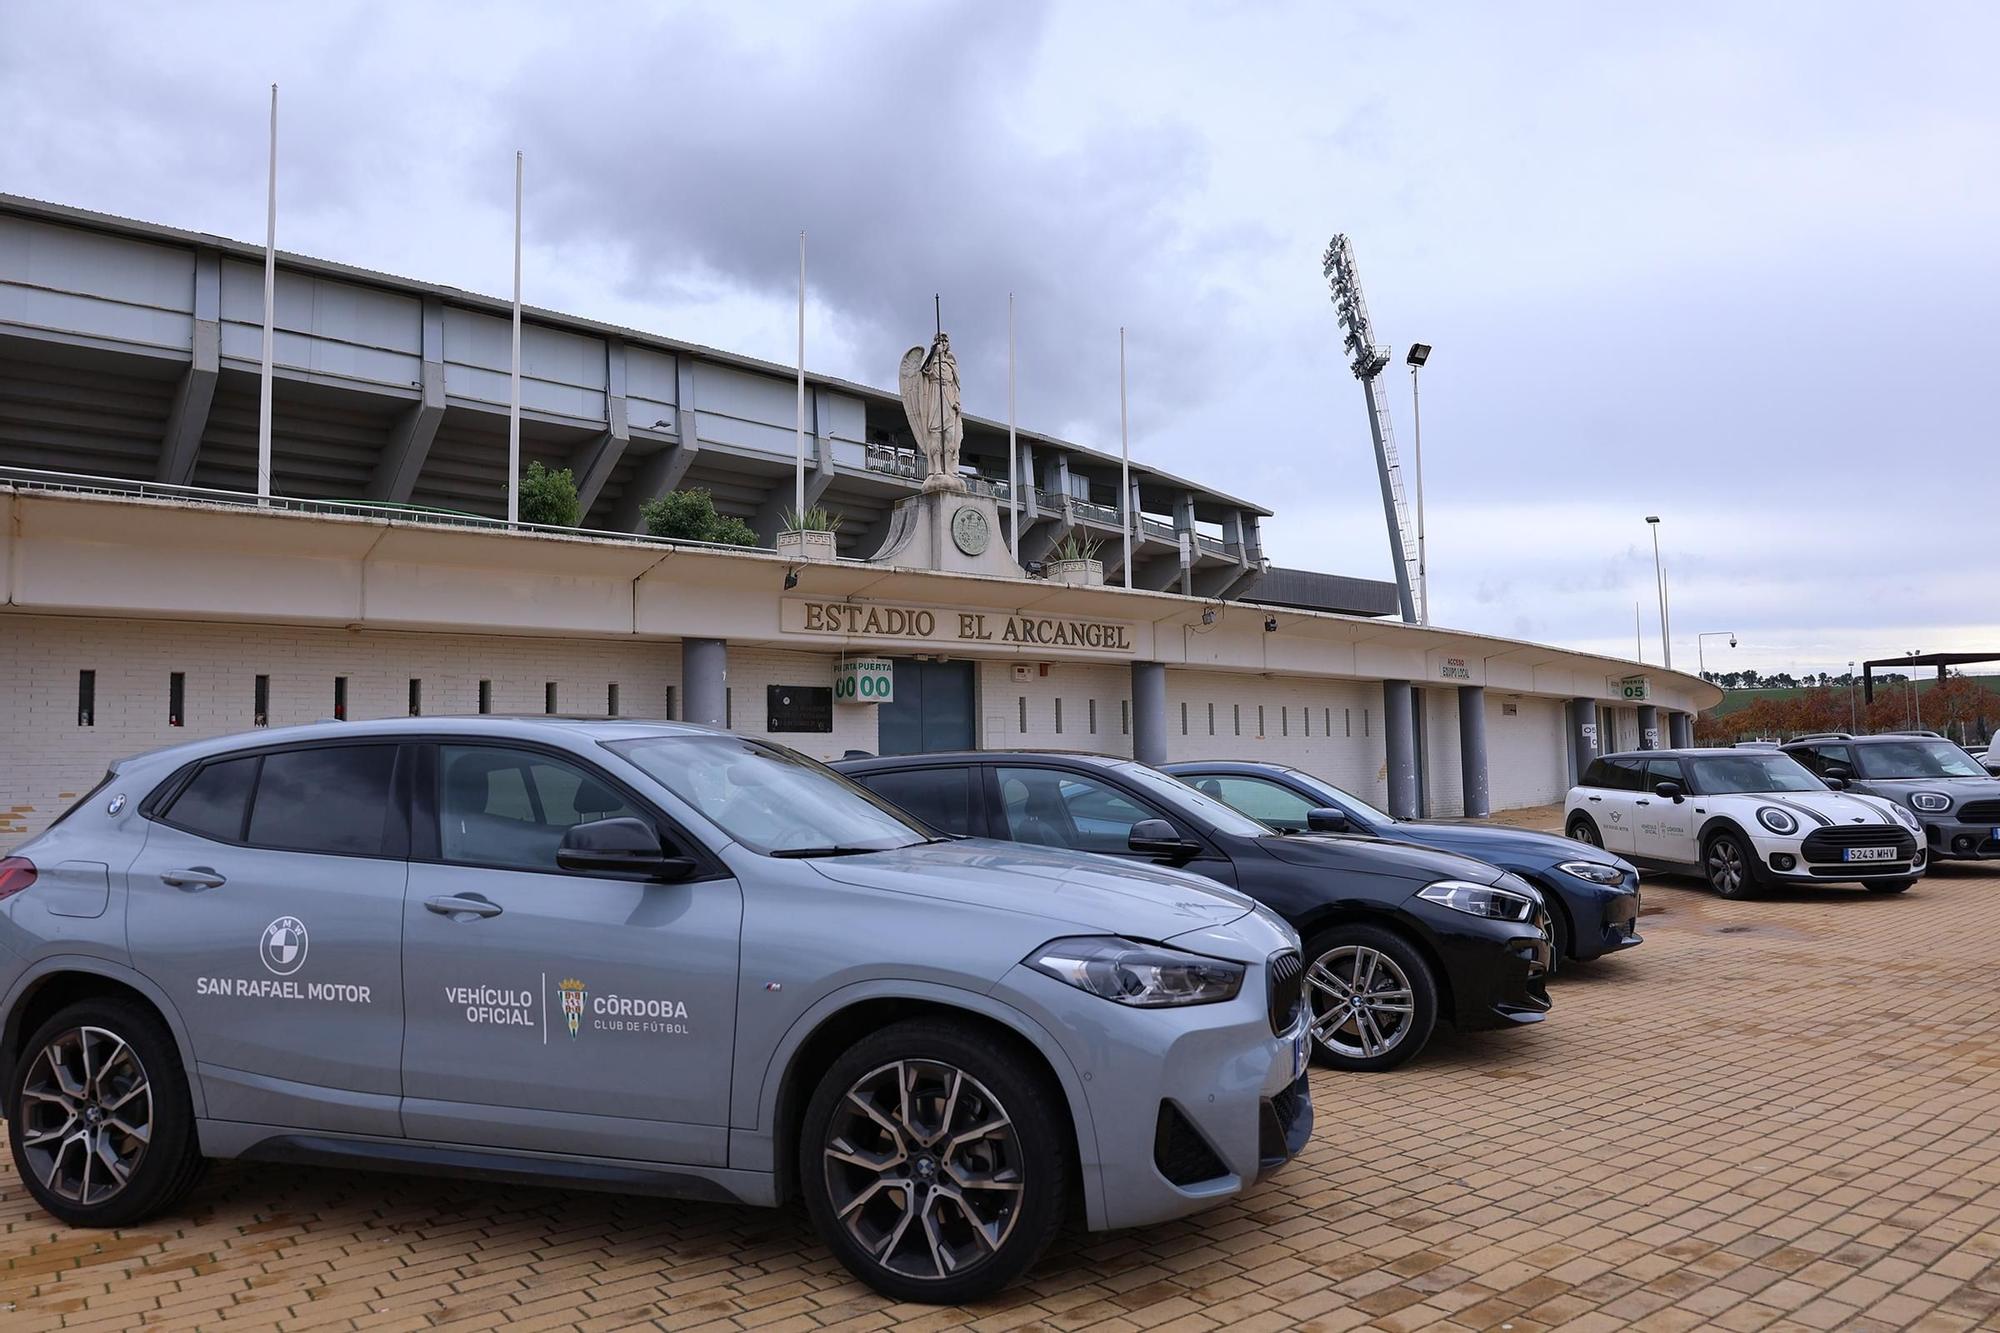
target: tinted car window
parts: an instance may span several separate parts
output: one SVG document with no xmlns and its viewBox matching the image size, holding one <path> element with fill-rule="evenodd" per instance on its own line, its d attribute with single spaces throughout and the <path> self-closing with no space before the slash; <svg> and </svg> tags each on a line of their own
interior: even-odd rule
<svg viewBox="0 0 2000 1333">
<path fill-rule="evenodd" d="M 1680 761 L 1676 759 L 1648 759 L 1645 765 L 1645 780 L 1648 791 L 1658 782 L 1672 782 L 1685 787 L 1685 777 Z"/>
<path fill-rule="evenodd" d="M 262 757 L 246 840 L 255 845 L 296 851 L 364 855 L 382 855 L 392 811 L 392 780 L 396 751 L 392 745 L 326 747 L 274 753 Z"/>
<path fill-rule="evenodd" d="M 1131 828 L 1136 822 L 1158 816 L 1115 789 L 1087 777 L 1057 770 L 1034 768 L 1002 768 L 998 770 L 1003 810 L 1009 837 L 1018 842 L 1096 852 L 1126 853 Z"/>
<path fill-rule="evenodd" d="M 538 752 L 497 747 L 440 746 L 440 852 L 444 860 L 468 864 L 553 872 L 558 870 L 556 855 L 566 830 L 579 823 L 620 816 L 645 817 L 614 790 L 580 768 Z"/>
<path fill-rule="evenodd" d="M 1601 758 L 1592 761 L 1587 767 L 1580 780 L 1579 785 L 1590 787 L 1610 789 L 1615 785 L 1609 763 Z"/>
<path fill-rule="evenodd" d="M 856 775 L 862 784 L 940 832 L 962 835 L 972 834 L 973 772 L 966 768 L 933 768 L 908 771 Z"/>
<path fill-rule="evenodd" d="M 1285 787 L 1265 779 L 1237 776 L 1215 775 L 1189 779 L 1197 790 L 1220 800 L 1266 825 L 1289 832 L 1304 831 L 1307 827 L 1307 815 L 1310 810 L 1321 807 Z"/>
<path fill-rule="evenodd" d="M 246 811 L 259 760 L 254 756 L 205 764 L 161 816 L 166 822 L 190 832 L 215 839 L 235 842 L 242 838 Z"/>
</svg>

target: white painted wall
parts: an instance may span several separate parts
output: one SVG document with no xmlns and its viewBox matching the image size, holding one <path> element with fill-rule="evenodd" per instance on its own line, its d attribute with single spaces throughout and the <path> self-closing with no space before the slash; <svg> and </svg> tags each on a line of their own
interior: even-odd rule
<svg viewBox="0 0 2000 1333">
<path fill-rule="evenodd" d="M 1564 708 L 1562 700 L 1500 694 L 1489 690 L 1486 696 L 1490 802 L 1496 810 L 1551 803 L 1561 800 L 1568 790 L 1567 747 L 1564 732 Z M 1509 715 L 1508 704 L 1516 710 Z"/>
</svg>

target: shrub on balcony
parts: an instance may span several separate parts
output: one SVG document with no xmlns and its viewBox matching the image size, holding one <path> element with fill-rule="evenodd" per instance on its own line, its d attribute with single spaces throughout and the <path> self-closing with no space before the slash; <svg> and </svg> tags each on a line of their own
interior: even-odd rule
<svg viewBox="0 0 2000 1333">
<path fill-rule="evenodd" d="M 760 545 L 756 534 L 742 519 L 717 514 L 711 494 L 705 489 L 670 491 L 646 503 L 642 509 L 642 517 L 649 535 L 664 539 L 750 546 Z"/>
<path fill-rule="evenodd" d="M 571 469 L 550 470 L 538 461 L 531 461 L 520 483 L 518 514 L 521 522 L 547 526 L 578 527 L 583 517 L 576 483 Z"/>
</svg>

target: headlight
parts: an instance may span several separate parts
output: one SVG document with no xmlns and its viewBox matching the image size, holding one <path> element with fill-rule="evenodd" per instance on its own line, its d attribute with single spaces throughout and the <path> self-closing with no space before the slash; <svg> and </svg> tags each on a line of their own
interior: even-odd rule
<svg viewBox="0 0 2000 1333">
<path fill-rule="evenodd" d="M 1757 812 L 1757 819 L 1767 830 L 1780 835 L 1790 835 L 1797 831 L 1798 823 L 1795 817 L 1783 809 L 1768 806 L 1759 808 Z"/>
<path fill-rule="evenodd" d="M 1506 889 L 1453 880 L 1445 880 L 1431 884 L 1419 891 L 1417 897 L 1473 915 L 1494 919 L 1514 921 L 1528 921 L 1533 916 L 1536 904 L 1532 899 Z"/>
<path fill-rule="evenodd" d="M 1246 970 L 1243 965 L 1116 937 L 1086 937 L 1054 940 L 1023 960 L 1033 969 L 1100 997 L 1133 1007 L 1163 1007 L 1223 1002 L 1239 994 Z"/>
<path fill-rule="evenodd" d="M 1605 863 L 1585 861 L 1569 861 L 1558 864 L 1557 869 L 1574 877 L 1598 884 L 1613 885 L 1623 883 L 1625 873 L 1619 867 Z"/>
<path fill-rule="evenodd" d="M 1912 794 L 1909 799 L 1911 804 L 1915 809 L 1926 812 L 1937 813 L 1948 811 L 1952 806 L 1951 798 L 1941 793 L 1921 791 Z"/>
<path fill-rule="evenodd" d="M 1897 819 L 1913 831 L 1922 834 L 1923 826 L 1914 814 L 1900 806 L 1892 804 L 1890 807 Z"/>
</svg>

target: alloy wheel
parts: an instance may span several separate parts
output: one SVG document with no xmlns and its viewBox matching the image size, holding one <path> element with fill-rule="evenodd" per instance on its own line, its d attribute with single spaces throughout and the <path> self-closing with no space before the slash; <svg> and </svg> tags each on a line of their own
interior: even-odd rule
<svg viewBox="0 0 2000 1333">
<path fill-rule="evenodd" d="M 1745 868 L 1742 853 L 1733 841 L 1727 838 L 1718 838 L 1710 847 L 1707 863 L 1710 883 L 1721 895 L 1730 896 L 1739 891 L 1744 882 Z"/>
<path fill-rule="evenodd" d="M 991 1091 L 964 1071 L 940 1061 L 910 1059 L 885 1064 L 860 1077 L 845 1093 L 829 1124 L 823 1152 L 829 1197 L 838 1221 L 875 1262 L 897 1275 L 921 1281 L 960 1276 L 990 1259 L 1005 1244 L 1019 1215 L 1026 1182 L 1023 1150 L 1011 1118 Z"/>
<path fill-rule="evenodd" d="M 59 1033 L 34 1058 L 21 1089 L 21 1146 L 40 1184 L 52 1194 L 86 1207 L 102 1203 L 122 1193 L 150 1144 L 153 1131 L 153 1099 L 150 1080 L 140 1060 L 126 1040 L 104 1027 L 84 1026 Z"/>
<path fill-rule="evenodd" d="M 1352 1058 L 1370 1058 L 1384 1054 L 1399 1045 L 1410 1030 L 1415 1010 L 1414 993 L 1409 978 L 1391 955 L 1364 945 L 1348 945 L 1335 948 L 1315 960 L 1306 977 L 1313 1009 L 1312 1037 L 1334 1053 Z"/>
</svg>

